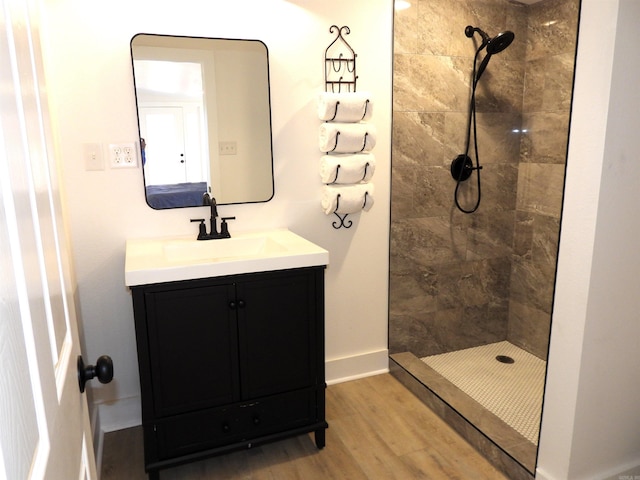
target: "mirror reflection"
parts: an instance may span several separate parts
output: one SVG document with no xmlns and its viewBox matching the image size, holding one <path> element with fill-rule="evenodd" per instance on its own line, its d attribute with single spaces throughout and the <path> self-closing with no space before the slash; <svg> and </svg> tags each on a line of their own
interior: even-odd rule
<svg viewBox="0 0 640 480">
<path fill-rule="evenodd" d="M 171 36 L 139 33 L 131 40 L 131 50 L 146 198 L 150 207 L 158 209 L 201 206 L 203 194 L 209 191 L 220 205 L 269 201 L 274 195 L 268 61 L 267 47 L 260 41 Z"/>
</svg>

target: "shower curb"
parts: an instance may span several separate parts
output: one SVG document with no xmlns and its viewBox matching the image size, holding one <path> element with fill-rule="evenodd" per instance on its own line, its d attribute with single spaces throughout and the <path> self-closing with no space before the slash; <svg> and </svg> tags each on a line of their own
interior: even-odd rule
<svg viewBox="0 0 640 480">
<path fill-rule="evenodd" d="M 485 434 L 433 390 L 417 377 L 421 376 L 411 366 L 423 365 L 428 369 L 417 357 L 410 353 L 390 354 L 389 369 L 390 373 L 420 400 L 449 425 L 477 450 L 496 468 L 502 472 L 512 480 L 534 480 L 535 462 L 525 462 L 521 454 L 524 447 L 528 458 L 535 453 L 536 446 L 528 442 L 518 445 L 520 451 L 512 455 Z M 483 415 L 493 415 L 487 411 Z M 497 422 L 503 422 L 496 417 Z M 519 461 L 515 456 L 521 457 Z"/>
</svg>

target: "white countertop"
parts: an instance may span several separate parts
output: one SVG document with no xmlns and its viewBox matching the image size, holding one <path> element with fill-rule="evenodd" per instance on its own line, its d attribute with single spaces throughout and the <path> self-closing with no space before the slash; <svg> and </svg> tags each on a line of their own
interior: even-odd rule
<svg viewBox="0 0 640 480">
<path fill-rule="evenodd" d="M 249 273 L 325 265 L 329 264 L 329 252 L 324 249 L 286 229 L 234 234 L 231 239 L 196 240 L 195 235 L 154 238 L 129 239 L 126 243 L 125 274 L 125 285 L 130 286 Z"/>
</svg>

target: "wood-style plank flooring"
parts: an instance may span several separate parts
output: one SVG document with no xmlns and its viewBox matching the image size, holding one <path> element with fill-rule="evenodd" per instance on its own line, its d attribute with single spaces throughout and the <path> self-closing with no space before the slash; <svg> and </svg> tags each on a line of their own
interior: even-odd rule
<svg viewBox="0 0 640 480">
<path fill-rule="evenodd" d="M 252 480 L 375 479 L 388 480 L 443 479 L 508 480 L 461 437 L 389 374 L 385 374 L 329 386 L 327 390 L 327 420 L 330 425 L 326 436 L 326 447 L 319 451 L 315 446 L 312 435 L 305 435 L 161 471 L 161 480 L 202 480 L 235 479 Z M 105 434 L 101 480 L 146 480 L 143 464 L 142 433 L 140 427 Z"/>
</svg>

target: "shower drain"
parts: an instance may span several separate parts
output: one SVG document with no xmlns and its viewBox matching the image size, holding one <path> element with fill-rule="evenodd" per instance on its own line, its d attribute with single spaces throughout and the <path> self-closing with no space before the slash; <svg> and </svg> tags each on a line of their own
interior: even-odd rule
<svg viewBox="0 0 640 480">
<path fill-rule="evenodd" d="M 512 364 L 516 361 L 511 357 L 506 355 L 498 355 L 494 358 L 496 358 L 496 360 L 502 363 L 508 364 Z"/>
</svg>

